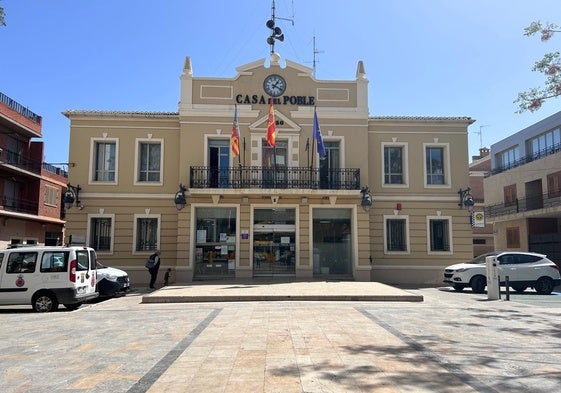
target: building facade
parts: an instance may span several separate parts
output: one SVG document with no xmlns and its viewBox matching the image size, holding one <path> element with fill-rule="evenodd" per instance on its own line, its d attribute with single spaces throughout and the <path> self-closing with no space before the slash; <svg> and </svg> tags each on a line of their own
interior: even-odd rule
<svg viewBox="0 0 561 393">
<path fill-rule="evenodd" d="M 43 162 L 44 152 L 44 144 L 40 141 L 31 141 L 32 138 L 42 138 L 42 117 L 0 92 L 0 192 L 2 196 L 0 211 L 0 247 L 4 248 L 16 244 L 58 245 L 63 243 L 64 222 L 62 201 L 67 181 L 67 173 L 61 169 Z"/>
<path fill-rule="evenodd" d="M 492 145 L 492 174 L 484 180 L 486 203 L 486 216 L 494 224 L 495 246 L 499 251 L 504 249 L 541 252 L 557 263 L 561 263 L 561 112 L 558 112 Z"/>
<path fill-rule="evenodd" d="M 84 238 L 106 264 L 126 269 L 134 283 L 146 281 L 145 258 L 156 249 L 162 250 L 162 267 L 172 267 L 174 282 L 220 278 L 291 277 L 298 279 L 333 278 L 394 283 L 439 284 L 444 266 L 471 258 L 473 251 L 469 213 L 458 205 L 458 189 L 469 185 L 467 127 L 474 121 L 467 117 L 373 117 L 368 114 L 368 82 L 362 62 L 358 62 L 354 80 L 316 80 L 308 67 L 286 60 L 283 66 L 275 52 L 267 65 L 265 58 L 239 67 L 232 78 L 194 77 L 190 58 L 186 58 L 181 79 L 181 96 L 177 112 L 127 112 L 70 110 L 63 113 L 70 119 L 70 183 L 81 187 L 81 210 L 74 208 L 67 210 L 67 234 Z M 233 154 L 231 137 L 237 123 L 239 130 L 239 155 Z M 277 139 L 272 147 L 267 138 L 273 123 Z"/>
<path fill-rule="evenodd" d="M 485 212 L 484 180 L 491 172 L 491 162 L 490 149 L 483 147 L 479 149 L 479 156 L 472 156 L 472 160 L 469 166 L 469 170 L 470 178 L 469 183 L 470 191 L 475 203 L 474 204 L 472 214 L 473 240 L 474 257 L 478 256 L 482 254 L 494 251 L 494 245 L 493 224 L 486 219 Z"/>
</svg>

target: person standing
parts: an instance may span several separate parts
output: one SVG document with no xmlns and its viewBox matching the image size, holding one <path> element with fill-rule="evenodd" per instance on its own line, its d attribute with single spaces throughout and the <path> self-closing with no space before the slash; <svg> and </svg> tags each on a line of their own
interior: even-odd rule
<svg viewBox="0 0 561 393">
<path fill-rule="evenodd" d="M 151 288 L 155 288 L 154 285 L 157 279 L 157 277 L 160 265 L 160 250 L 158 250 L 153 254 L 151 255 L 150 259 L 153 259 L 155 263 L 154 263 L 153 267 L 152 267 L 148 269 L 151 277 L 149 287 Z"/>
</svg>

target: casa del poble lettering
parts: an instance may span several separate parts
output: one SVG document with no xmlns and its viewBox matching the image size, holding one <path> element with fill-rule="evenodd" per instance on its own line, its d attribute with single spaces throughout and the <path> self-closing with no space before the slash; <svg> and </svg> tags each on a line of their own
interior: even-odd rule
<svg viewBox="0 0 561 393">
<path fill-rule="evenodd" d="M 315 105 L 315 96 L 286 96 L 278 97 L 271 97 L 273 104 L 278 105 L 294 105 L 311 106 Z M 236 104 L 261 104 L 265 105 L 269 103 L 269 98 L 263 95 L 249 95 L 238 94 L 236 97 Z"/>
</svg>

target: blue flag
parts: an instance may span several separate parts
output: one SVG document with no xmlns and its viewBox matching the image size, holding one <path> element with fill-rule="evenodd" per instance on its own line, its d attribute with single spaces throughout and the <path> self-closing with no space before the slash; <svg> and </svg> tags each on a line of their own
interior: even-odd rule
<svg viewBox="0 0 561 393">
<path fill-rule="evenodd" d="M 317 144 L 317 151 L 320 158 L 324 158 L 326 156 L 325 147 L 323 142 L 323 138 L 321 132 L 319 124 L 317 117 L 317 114 L 314 110 L 313 132 L 313 138 L 316 140 Z"/>
</svg>

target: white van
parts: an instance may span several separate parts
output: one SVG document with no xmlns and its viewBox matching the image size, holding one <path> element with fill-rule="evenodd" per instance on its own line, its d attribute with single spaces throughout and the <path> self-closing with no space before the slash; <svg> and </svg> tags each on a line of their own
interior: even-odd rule
<svg viewBox="0 0 561 393">
<path fill-rule="evenodd" d="M 96 268 L 96 254 L 94 249 L 81 246 L 62 247 L 54 246 L 35 246 L 0 250 L 0 305 L 31 305 L 35 311 L 42 312 L 55 311 L 61 303 L 68 309 L 75 310 L 84 302 L 97 297 L 96 286 L 97 275 Z"/>
</svg>

